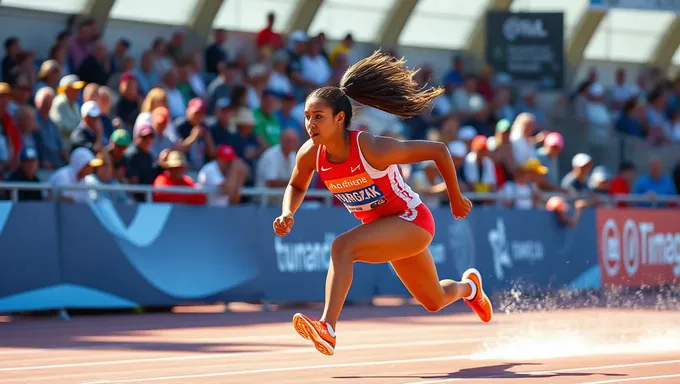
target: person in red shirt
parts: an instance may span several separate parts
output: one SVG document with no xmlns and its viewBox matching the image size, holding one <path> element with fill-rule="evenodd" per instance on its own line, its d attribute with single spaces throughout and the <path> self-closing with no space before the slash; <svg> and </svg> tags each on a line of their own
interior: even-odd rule
<svg viewBox="0 0 680 384">
<path fill-rule="evenodd" d="M 10 169 L 15 169 L 19 163 L 19 156 L 23 148 L 23 143 L 19 131 L 14 123 L 13 119 L 9 112 L 9 106 L 11 99 L 12 88 L 8 83 L 0 82 L 0 135 L 4 135 L 6 139 L 8 147 L 11 146 L 11 156 L 9 160 Z"/>
<path fill-rule="evenodd" d="M 275 22 L 276 15 L 271 11 L 267 16 L 267 26 L 257 34 L 256 41 L 257 49 L 261 49 L 265 46 L 270 46 L 274 51 L 283 47 L 283 40 L 280 34 L 273 31 L 273 27 Z"/>
<path fill-rule="evenodd" d="M 629 162 L 625 162 L 621 164 L 618 175 L 610 181 L 609 195 L 626 195 L 631 193 L 631 185 L 633 181 L 635 176 L 635 172 L 634 165 Z M 625 202 L 618 202 L 617 205 L 619 207 L 626 207 L 628 204 Z"/>
<path fill-rule="evenodd" d="M 160 166 L 166 170 L 156 177 L 153 184 L 153 188 L 172 187 L 184 187 L 199 188 L 192 178 L 186 175 L 186 171 L 188 164 L 183 153 L 179 151 L 169 151 L 166 156 L 160 155 L 165 158 L 160 161 Z M 189 204 L 196 205 L 204 205 L 208 202 L 205 194 L 180 194 L 164 192 L 154 192 L 153 197 L 154 202 Z"/>
</svg>

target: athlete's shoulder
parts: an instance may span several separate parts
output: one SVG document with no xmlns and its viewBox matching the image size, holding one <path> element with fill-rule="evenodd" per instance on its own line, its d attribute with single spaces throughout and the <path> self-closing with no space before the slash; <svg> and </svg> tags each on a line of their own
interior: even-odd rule
<svg viewBox="0 0 680 384">
<path fill-rule="evenodd" d="M 296 161 L 298 165 L 304 165 L 310 168 L 316 169 L 317 158 L 317 154 L 319 149 L 318 145 L 314 144 L 310 138 L 304 143 L 301 146 L 297 152 Z"/>
</svg>

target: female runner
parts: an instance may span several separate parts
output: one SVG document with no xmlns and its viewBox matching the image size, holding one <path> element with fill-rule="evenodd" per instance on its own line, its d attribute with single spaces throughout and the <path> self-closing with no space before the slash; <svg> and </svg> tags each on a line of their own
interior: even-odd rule
<svg viewBox="0 0 680 384">
<path fill-rule="evenodd" d="M 397 165 L 434 160 L 446 184 L 453 216 L 457 219 L 466 217 L 473 205 L 460 191 L 453 162 L 446 146 L 440 142 L 422 141 L 402 141 L 349 130 L 353 114 L 351 100 L 382 110 L 405 119 L 422 113 L 434 99 L 444 92 L 441 88 L 421 90 L 413 79 L 416 72 L 404 67 L 405 62 L 377 51 L 373 55 L 356 63 L 345 72 L 338 87 L 323 87 L 312 92 L 305 102 L 305 125 L 310 138 L 298 151 L 295 167 L 284 195 L 281 214 L 273 223 L 274 232 L 281 237 L 287 235 L 293 226 L 295 213 L 300 206 L 315 170 L 328 188 L 362 224 L 337 237 L 332 244 L 325 293 L 325 308 L 319 321 L 298 313 L 293 316 L 294 328 L 304 338 L 310 340 L 321 353 L 333 356 L 336 343 L 336 324 L 352 282 L 354 262 L 379 263 L 390 262 L 399 278 L 418 302 L 427 310 L 435 312 L 462 298 L 485 323 L 492 319 L 492 306 L 482 287 L 482 280 L 478 270 L 470 269 L 463 273 L 461 282 L 447 279 L 440 281 L 428 246 L 432 241 L 435 229 L 433 215 L 402 178 Z"/>
</svg>

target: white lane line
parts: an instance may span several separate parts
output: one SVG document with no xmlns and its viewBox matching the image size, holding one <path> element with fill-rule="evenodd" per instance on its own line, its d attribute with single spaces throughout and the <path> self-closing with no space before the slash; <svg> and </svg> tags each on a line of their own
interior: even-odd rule
<svg viewBox="0 0 680 384">
<path fill-rule="evenodd" d="M 597 384 L 618 383 L 627 382 L 640 381 L 644 381 L 664 379 L 680 377 L 680 374 L 667 374 L 669 375 L 646 376 L 621 379 L 610 380 L 600 381 L 586 382 L 581 384 Z"/>
<path fill-rule="evenodd" d="M 137 364 L 176 361 L 182 361 L 212 359 L 226 359 L 247 356 L 263 357 L 269 355 L 296 354 L 312 353 L 319 354 L 316 349 L 301 345 L 299 348 L 293 348 L 274 351 L 221 353 L 216 353 L 196 355 L 197 354 L 167 357 L 99 361 L 93 362 L 45 365 L 18 367 L 0 368 L 0 372 L 7 372 L 39 370 L 59 369 L 126 364 Z M 372 349 L 379 349 L 418 346 L 429 346 L 459 344 L 472 343 L 477 343 L 489 340 L 487 336 L 484 338 L 476 338 L 441 340 L 419 341 L 412 341 L 396 343 L 369 344 L 355 345 L 343 347 L 338 347 L 336 351 L 348 351 Z"/>
<path fill-rule="evenodd" d="M 601 370 L 637 367 L 676 364 L 680 363 L 680 360 L 662 360 L 664 361 L 659 361 L 636 363 L 610 365 L 568 368 L 553 370 L 535 371 L 511 373 L 520 376 L 544 375 L 554 373 L 559 373 L 576 372 L 589 370 Z M 448 379 L 444 379 L 428 381 L 421 381 L 406 384 L 433 384 L 453 382 L 467 380 L 472 378 L 450 378 Z M 483 378 L 499 378 L 507 376 L 505 375 L 496 375 L 485 377 Z M 619 379 L 610 382 L 618 382 L 623 379 Z M 608 383 L 611 381 L 605 381 Z"/>
</svg>

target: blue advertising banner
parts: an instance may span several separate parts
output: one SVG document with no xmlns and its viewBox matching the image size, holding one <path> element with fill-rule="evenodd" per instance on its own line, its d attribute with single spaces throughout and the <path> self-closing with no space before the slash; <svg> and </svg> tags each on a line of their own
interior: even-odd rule
<svg viewBox="0 0 680 384">
<path fill-rule="evenodd" d="M 323 208 L 298 211 L 293 232 L 285 237 L 277 237 L 272 230 L 272 222 L 279 212 L 276 208 L 243 207 L 216 208 L 161 204 L 148 204 L 116 206 L 107 202 L 87 204 L 1 202 L 0 212 L 0 312 L 66 308 L 127 308 L 141 306 L 170 306 L 179 304 L 224 301 L 306 302 L 323 300 L 332 244 L 335 238 L 359 223 L 343 208 Z M 447 209 L 433 211 L 437 228 L 430 250 L 441 278 L 459 279 L 465 269 L 474 266 L 483 274 L 487 291 L 505 289 L 517 283 L 545 288 L 582 287 L 583 276 L 597 266 L 595 216 L 587 211 L 575 228 L 562 228 L 551 213 L 543 211 L 520 211 L 480 207 L 465 220 L 454 220 Z M 389 264 L 376 265 L 355 263 L 354 282 L 347 300 L 362 301 L 377 295 L 409 295 Z"/>
<path fill-rule="evenodd" d="M 612 8 L 629 9 L 672 12 L 680 15 L 680 0 L 590 0 L 590 7 L 594 9 L 605 10 Z"/>
</svg>

